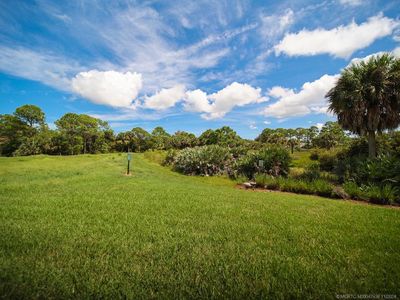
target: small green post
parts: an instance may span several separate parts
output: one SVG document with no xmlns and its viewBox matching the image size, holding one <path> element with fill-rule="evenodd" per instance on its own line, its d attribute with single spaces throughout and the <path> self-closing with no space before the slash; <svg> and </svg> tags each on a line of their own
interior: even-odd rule
<svg viewBox="0 0 400 300">
<path fill-rule="evenodd" d="M 130 175 L 130 165 L 131 157 L 131 153 L 128 152 L 127 157 L 128 162 L 127 167 L 127 175 Z"/>
</svg>

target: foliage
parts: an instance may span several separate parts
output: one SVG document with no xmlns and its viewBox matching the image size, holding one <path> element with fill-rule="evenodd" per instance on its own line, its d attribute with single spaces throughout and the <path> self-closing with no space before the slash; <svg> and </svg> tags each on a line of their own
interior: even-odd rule
<svg viewBox="0 0 400 300">
<path fill-rule="evenodd" d="M 199 138 L 199 144 L 202 145 L 208 145 L 217 144 L 224 147 L 228 147 L 230 148 L 237 147 L 241 144 L 242 140 L 233 129 L 228 126 L 224 126 L 220 128 L 215 130 L 209 129 L 202 133 Z"/>
<path fill-rule="evenodd" d="M 162 127 L 158 126 L 159 127 L 154 128 L 151 134 L 151 146 L 153 149 L 160 150 L 166 150 L 170 148 L 171 148 L 171 136 Z"/>
<path fill-rule="evenodd" d="M 166 155 L 164 161 L 163 160 L 162 165 L 172 165 L 174 162 L 174 160 L 178 152 L 178 150 L 174 149 L 169 149 L 166 153 Z"/>
<path fill-rule="evenodd" d="M 239 174 L 243 174 L 249 178 L 253 178 L 256 173 L 263 173 L 268 174 L 274 176 L 287 176 L 289 172 L 289 166 L 291 161 L 291 157 L 286 149 L 279 147 L 274 147 L 270 146 L 257 151 L 251 151 L 246 154 L 238 159 L 236 163 L 235 168 Z M 262 166 L 260 165 L 260 161 L 262 161 Z"/>
<path fill-rule="evenodd" d="M 109 126 L 108 123 L 96 118 L 83 114 L 67 113 L 58 120 L 55 123 L 61 135 L 61 140 L 64 141 L 62 150 L 63 154 L 71 154 L 71 155 L 83 153 L 94 153 L 109 152 L 108 139 L 112 139 L 113 135 L 112 131 Z"/>
<path fill-rule="evenodd" d="M 231 154 L 230 154 L 228 149 L 217 145 L 208 145 L 206 146 L 200 146 L 192 148 L 187 148 L 182 150 L 178 152 L 173 161 L 173 165 L 174 169 L 185 174 L 192 175 L 210 175 L 221 174 L 225 169 L 231 158 Z"/>
<path fill-rule="evenodd" d="M 318 155 L 318 159 L 320 166 L 321 170 L 330 172 L 334 170 L 338 163 L 338 154 L 341 150 L 342 149 L 335 148 L 334 149 L 324 150 L 320 150 Z"/>
<path fill-rule="evenodd" d="M 350 181 L 343 184 L 345 191 L 349 194 L 351 198 L 361 200 L 363 200 L 378 204 L 392 204 L 396 203 L 400 204 L 400 195 L 398 187 L 396 187 L 390 184 L 386 184 L 380 185 L 374 184 L 364 185 L 358 186 L 354 181 Z"/>
<path fill-rule="evenodd" d="M 323 179 L 318 179 L 310 181 L 305 179 L 297 178 L 293 178 L 275 177 L 267 175 L 262 173 L 255 174 L 255 179 L 257 186 L 266 188 L 272 190 L 277 190 L 301 194 L 311 194 L 326 197 L 336 198 L 342 196 L 335 193 L 335 186 L 328 181 Z"/>
<path fill-rule="evenodd" d="M 320 165 L 318 162 L 314 162 L 306 167 L 304 172 L 300 175 L 300 177 L 308 181 L 312 181 L 315 180 L 320 179 L 321 175 L 320 170 Z"/>
<path fill-rule="evenodd" d="M 330 102 L 329 110 L 337 115 L 339 124 L 345 129 L 360 135 L 368 135 L 369 151 L 369 157 L 373 159 L 376 155 L 376 134 L 387 129 L 396 129 L 400 124 L 400 59 L 397 59 L 391 54 L 374 55 L 367 61 L 362 61 L 353 64 L 343 70 L 339 79 L 335 87 L 330 90 L 326 96 Z"/>
<path fill-rule="evenodd" d="M 173 148 L 178 149 L 182 149 L 196 146 L 198 142 L 196 137 L 194 134 L 183 131 L 177 131 L 171 138 L 171 144 Z"/>
<path fill-rule="evenodd" d="M 343 130 L 340 125 L 336 122 L 327 121 L 321 129 L 319 133 L 315 138 L 313 141 L 314 146 L 321 148 L 330 149 L 337 146 L 345 144 L 348 139 L 348 138 Z"/>
</svg>

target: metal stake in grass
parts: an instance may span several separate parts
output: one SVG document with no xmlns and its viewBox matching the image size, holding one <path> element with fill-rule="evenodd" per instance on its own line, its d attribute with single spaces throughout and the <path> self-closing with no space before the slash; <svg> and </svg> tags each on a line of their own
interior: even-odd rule
<svg viewBox="0 0 400 300">
<path fill-rule="evenodd" d="M 130 175 L 130 162 L 132 158 L 131 152 L 130 154 L 128 151 L 127 156 L 127 175 Z"/>
</svg>

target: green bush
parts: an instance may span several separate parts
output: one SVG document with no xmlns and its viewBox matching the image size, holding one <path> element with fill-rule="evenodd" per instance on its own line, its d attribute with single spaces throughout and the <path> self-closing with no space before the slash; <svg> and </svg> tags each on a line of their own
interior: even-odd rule
<svg viewBox="0 0 400 300">
<path fill-rule="evenodd" d="M 267 181 L 267 176 L 270 177 L 264 173 L 259 173 L 255 175 L 255 180 L 257 188 L 258 187 L 265 187 L 268 180 Z"/>
<path fill-rule="evenodd" d="M 205 146 L 190 148 L 186 148 L 179 151 L 173 160 L 173 165 L 174 169 L 182 173 L 190 175 L 210 175 L 221 174 L 228 166 L 231 161 L 231 155 L 228 148 L 223 147 L 216 145 L 209 145 Z"/>
<path fill-rule="evenodd" d="M 382 186 L 371 184 L 373 185 L 364 186 L 363 190 L 362 197 L 369 201 L 373 203 L 380 204 L 392 204 L 398 200 L 397 196 L 395 195 L 399 192 L 398 191 L 395 187 L 392 186 L 387 184 Z"/>
<path fill-rule="evenodd" d="M 321 170 L 325 171 L 329 171 L 329 172 L 333 171 L 338 162 L 338 156 L 339 150 L 337 149 L 331 149 L 329 150 L 324 150 L 319 153 L 319 161 Z"/>
<path fill-rule="evenodd" d="M 251 151 L 246 154 L 238 159 L 235 165 L 237 172 L 246 176 L 253 179 L 256 173 L 263 173 L 268 174 L 274 176 L 287 176 L 289 172 L 289 166 L 291 161 L 291 157 L 286 149 L 279 147 L 268 147 L 262 149 L 258 151 Z M 263 162 L 262 166 L 259 165 L 259 161 Z"/>
<path fill-rule="evenodd" d="M 305 171 L 300 175 L 300 179 L 301 178 L 308 181 L 312 181 L 320 178 L 321 176 L 320 170 L 320 166 L 318 162 L 313 162 L 313 163 L 306 167 Z"/>
<path fill-rule="evenodd" d="M 399 192 L 398 188 L 393 186 L 389 184 L 379 185 L 372 184 L 366 185 L 362 185 L 360 188 L 355 182 L 351 181 L 350 182 L 346 182 L 343 186 L 345 190 L 350 196 L 351 198 L 356 199 L 368 201 L 372 203 L 381 204 L 389 204 L 400 203 Z"/>
<path fill-rule="evenodd" d="M 346 193 L 353 199 L 362 199 L 361 195 L 362 193 L 362 192 L 356 183 L 352 181 L 348 181 L 343 184 L 343 187 Z"/>
<path fill-rule="evenodd" d="M 331 197 L 335 196 L 333 192 L 334 187 L 332 184 L 325 180 L 321 179 L 318 179 L 311 182 L 311 185 L 314 191 L 314 193 L 320 196 L 327 197 Z"/>
<path fill-rule="evenodd" d="M 310 183 L 304 180 L 293 179 L 291 178 L 285 178 L 287 179 L 283 179 L 279 180 L 280 189 L 283 191 L 296 193 L 303 194 L 313 194 L 313 191 L 311 187 Z"/>
<path fill-rule="evenodd" d="M 165 165 L 172 165 L 176 156 L 178 152 L 177 150 L 173 149 L 169 149 L 166 153 L 164 160 L 162 164 Z"/>
<path fill-rule="evenodd" d="M 319 152 L 317 150 L 313 150 L 310 155 L 310 160 L 313 160 L 314 161 L 319 159 Z"/>
</svg>

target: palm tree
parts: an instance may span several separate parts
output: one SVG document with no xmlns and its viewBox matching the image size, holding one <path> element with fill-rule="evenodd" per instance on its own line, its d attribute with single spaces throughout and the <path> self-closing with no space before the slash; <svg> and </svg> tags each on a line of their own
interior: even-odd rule
<svg viewBox="0 0 400 300">
<path fill-rule="evenodd" d="M 345 129 L 357 134 L 368 136 L 369 150 L 369 157 L 373 158 L 376 157 L 376 134 L 388 129 L 394 129 L 398 127 L 400 123 L 400 60 L 389 54 L 382 54 L 384 55 L 372 56 L 367 62 L 363 61 L 353 64 L 342 71 L 341 75 L 336 84 L 326 95 L 330 103 L 329 110 L 337 115 L 339 124 Z"/>
</svg>

